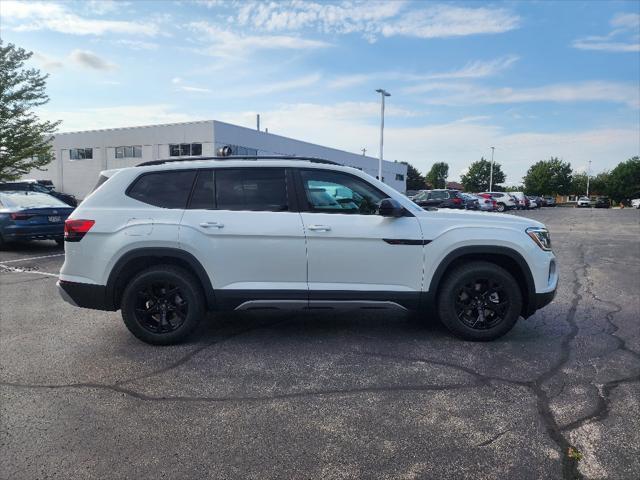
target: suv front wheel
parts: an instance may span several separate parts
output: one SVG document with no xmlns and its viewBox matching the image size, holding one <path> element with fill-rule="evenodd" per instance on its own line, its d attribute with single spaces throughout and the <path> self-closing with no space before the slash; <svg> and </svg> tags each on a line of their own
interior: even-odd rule
<svg viewBox="0 0 640 480">
<path fill-rule="evenodd" d="M 458 267 L 447 275 L 438 296 L 438 311 L 440 319 L 445 326 L 456 335 L 466 340 L 481 341 L 493 340 L 507 333 L 515 324 L 520 315 L 522 304 L 522 296 L 516 280 L 510 273 L 493 263 L 477 261 Z"/>
<path fill-rule="evenodd" d="M 129 282 L 124 291 L 121 304 L 122 316 L 125 324 L 132 334 L 146 343 L 157 345 L 167 345 L 181 342 L 194 330 L 205 312 L 203 296 L 199 283 L 190 273 L 183 269 L 172 265 L 160 265 L 140 272 Z"/>
</svg>

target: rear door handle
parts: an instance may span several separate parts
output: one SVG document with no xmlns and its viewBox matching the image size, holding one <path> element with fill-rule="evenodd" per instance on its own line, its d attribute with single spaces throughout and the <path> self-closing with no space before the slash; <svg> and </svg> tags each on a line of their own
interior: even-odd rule
<svg viewBox="0 0 640 480">
<path fill-rule="evenodd" d="M 331 231 L 331 227 L 326 225 L 311 225 L 307 228 L 311 231 L 326 232 Z"/>
<path fill-rule="evenodd" d="M 203 228 L 216 228 L 220 229 L 224 227 L 224 224 L 217 222 L 201 222 L 199 225 Z"/>
</svg>

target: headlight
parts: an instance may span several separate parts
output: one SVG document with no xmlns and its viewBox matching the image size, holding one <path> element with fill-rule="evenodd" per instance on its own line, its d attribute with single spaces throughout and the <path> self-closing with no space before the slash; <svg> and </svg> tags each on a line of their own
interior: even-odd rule
<svg viewBox="0 0 640 480">
<path fill-rule="evenodd" d="M 551 240 L 549 232 L 546 228 L 531 227 L 527 229 L 526 228 L 526 232 L 533 240 L 539 247 L 546 251 L 551 251 Z"/>
</svg>

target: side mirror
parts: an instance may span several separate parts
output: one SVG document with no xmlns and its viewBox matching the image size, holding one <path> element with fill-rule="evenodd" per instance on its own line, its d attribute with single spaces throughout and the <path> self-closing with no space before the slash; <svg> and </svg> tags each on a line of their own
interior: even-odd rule
<svg viewBox="0 0 640 480">
<path fill-rule="evenodd" d="M 379 208 L 379 215 L 386 217 L 395 217 L 395 218 L 404 216 L 405 209 L 399 202 L 394 199 L 390 198 L 386 198 L 381 201 Z"/>
</svg>

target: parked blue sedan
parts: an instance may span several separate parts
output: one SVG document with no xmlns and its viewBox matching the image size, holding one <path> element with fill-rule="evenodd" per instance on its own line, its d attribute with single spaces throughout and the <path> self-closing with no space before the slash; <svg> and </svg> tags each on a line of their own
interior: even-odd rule
<svg viewBox="0 0 640 480">
<path fill-rule="evenodd" d="M 64 222 L 73 210 L 73 208 L 54 197 L 44 193 L 28 191 L 1 191 L 0 196 L 0 248 L 7 242 L 51 239 L 56 241 L 59 245 L 63 245 L 64 227 Z"/>
</svg>

